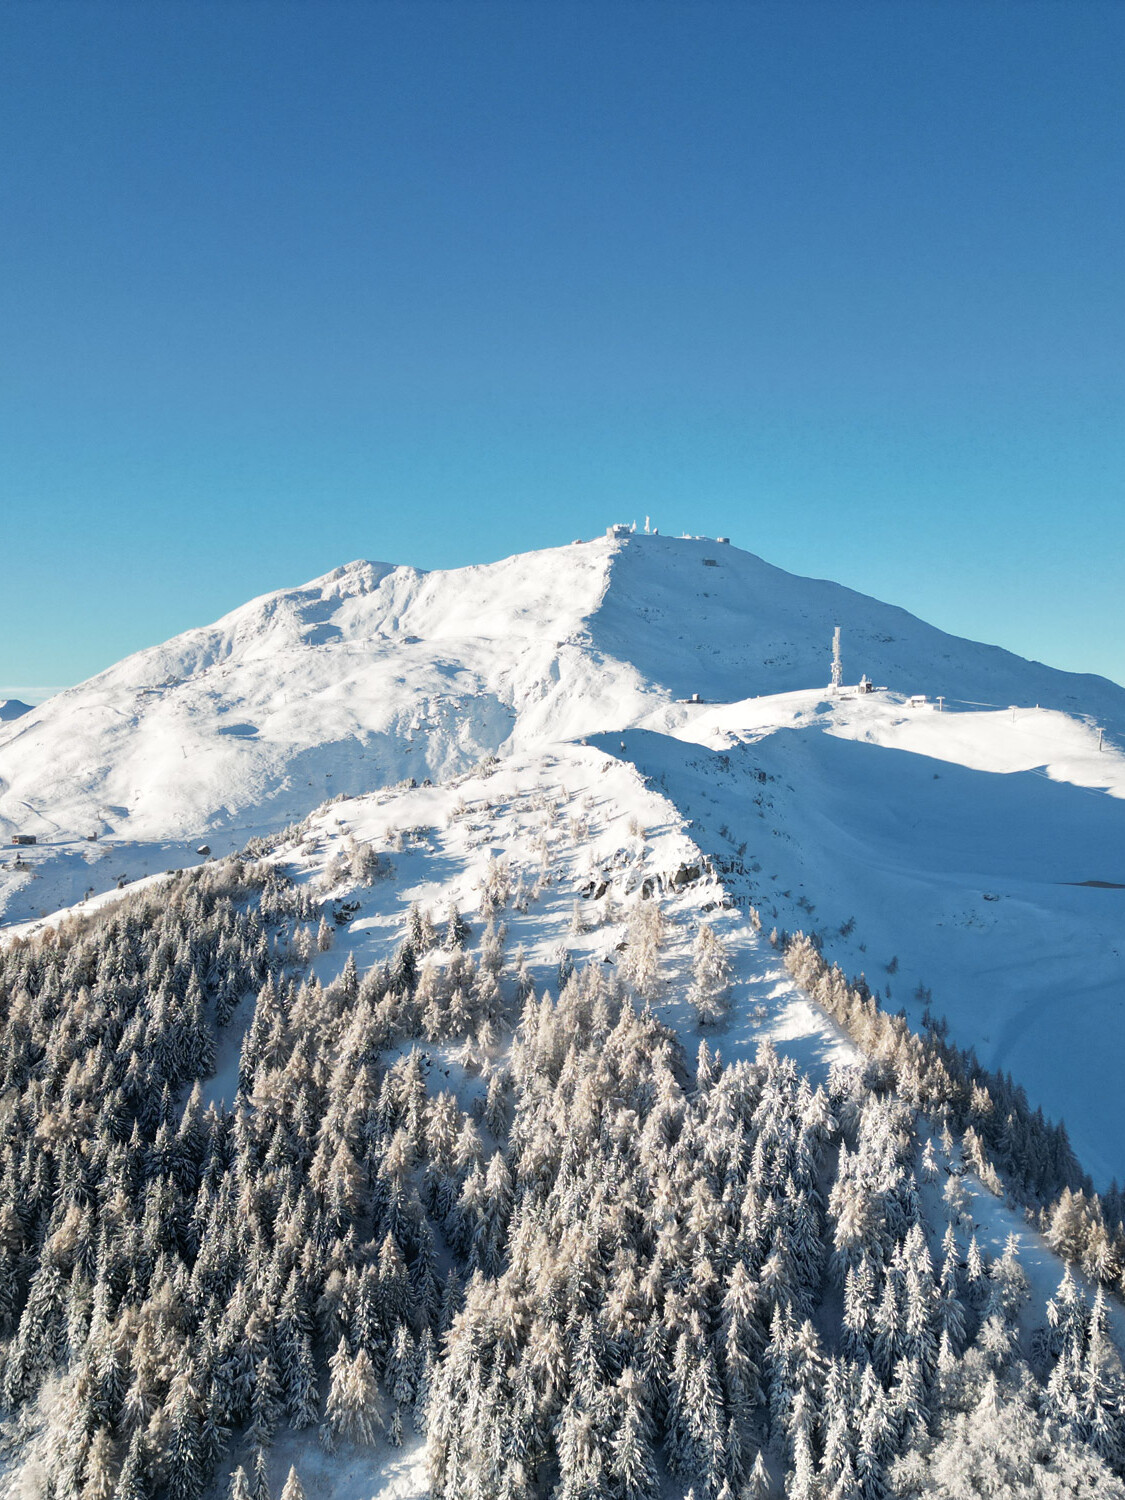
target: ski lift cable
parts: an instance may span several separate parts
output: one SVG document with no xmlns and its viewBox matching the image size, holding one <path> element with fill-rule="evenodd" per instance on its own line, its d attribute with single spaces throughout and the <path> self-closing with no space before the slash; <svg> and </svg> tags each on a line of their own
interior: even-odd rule
<svg viewBox="0 0 1125 1500">
<path fill-rule="evenodd" d="M 979 702 L 972 700 L 962 700 L 946 697 L 944 701 L 951 704 L 956 703 L 966 706 L 976 706 L 1004 711 L 1010 711 L 1015 708 L 1019 709 L 1020 705 L 1003 705 Z M 1060 744 L 1068 743 L 1059 736 L 1047 734 L 1037 731 L 1038 737 L 1051 739 Z M 1036 704 L 1034 708 L 1038 709 L 1040 705 Z M 1026 708 L 1019 711 L 1031 711 Z"/>
<path fill-rule="evenodd" d="M 1007 710 L 1011 708 L 1011 705 L 1004 705 L 989 703 L 978 702 L 974 700 L 962 700 L 948 697 L 944 699 L 948 703 L 958 703 L 967 706 L 977 706 L 987 708 Z"/>
</svg>

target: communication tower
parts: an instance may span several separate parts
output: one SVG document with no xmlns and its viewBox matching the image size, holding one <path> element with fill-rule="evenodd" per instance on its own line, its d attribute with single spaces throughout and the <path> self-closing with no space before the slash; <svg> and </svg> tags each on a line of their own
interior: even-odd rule
<svg viewBox="0 0 1125 1500">
<path fill-rule="evenodd" d="M 841 657 L 841 628 L 836 626 L 834 632 L 832 654 L 832 669 L 831 678 L 833 691 L 838 691 L 843 682 L 843 673 Z"/>
</svg>

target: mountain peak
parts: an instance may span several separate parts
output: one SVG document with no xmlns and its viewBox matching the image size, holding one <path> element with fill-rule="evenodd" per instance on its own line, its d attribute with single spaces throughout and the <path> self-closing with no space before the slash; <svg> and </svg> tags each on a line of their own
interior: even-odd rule
<svg viewBox="0 0 1125 1500">
<path fill-rule="evenodd" d="M 31 722 L 14 721 L 0 733 L 0 828 L 13 833 L 30 824 L 71 836 L 127 826 L 136 838 L 191 837 L 217 827 L 276 826 L 302 814 L 329 794 L 367 790 L 408 777 L 436 779 L 465 769 L 483 757 L 640 725 L 680 699 L 716 704 L 819 688 L 828 682 L 832 631 L 843 627 L 846 671 L 900 691 L 1001 705 L 1026 702 L 1125 724 L 1125 691 L 1101 679 L 1057 672 L 991 647 L 951 637 L 901 610 L 827 581 L 794 576 L 730 544 L 704 538 L 677 538 L 616 530 L 612 535 L 460 568 L 431 571 L 359 558 L 301 586 L 254 598 L 215 622 L 138 653 L 41 706 Z"/>
</svg>

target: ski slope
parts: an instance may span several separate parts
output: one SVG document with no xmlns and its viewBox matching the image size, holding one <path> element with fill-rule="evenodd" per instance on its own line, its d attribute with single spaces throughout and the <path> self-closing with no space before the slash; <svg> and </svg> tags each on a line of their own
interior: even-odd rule
<svg viewBox="0 0 1125 1500">
<path fill-rule="evenodd" d="M 706 853 L 726 862 L 729 887 L 780 927 L 818 932 L 828 954 L 918 1021 L 926 1002 L 987 1065 L 1011 1070 L 1049 1114 L 1065 1117 L 1081 1159 L 1100 1184 L 1125 1173 L 1125 1101 L 1116 1087 L 1115 1060 L 1125 1041 L 1125 689 L 1101 678 L 1064 673 L 939 631 L 901 610 L 834 584 L 791 575 L 744 551 L 709 540 L 620 535 L 441 573 L 360 561 L 301 587 L 257 598 L 215 623 L 138 654 L 0 727 L 0 834 L 33 833 L 39 841 L 0 871 L 0 920 L 24 923 L 128 881 L 226 852 L 340 794 L 361 795 L 414 780 L 418 798 L 443 796 L 451 781 L 496 755 L 502 772 L 583 754 L 635 765 Z M 830 696 L 825 688 L 832 628 L 841 625 L 848 678 L 865 673 L 881 690 Z"/>
</svg>

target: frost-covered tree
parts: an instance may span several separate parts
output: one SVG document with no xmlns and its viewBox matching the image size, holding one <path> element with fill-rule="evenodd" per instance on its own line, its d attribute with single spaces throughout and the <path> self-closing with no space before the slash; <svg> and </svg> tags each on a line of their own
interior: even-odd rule
<svg viewBox="0 0 1125 1500">
<path fill-rule="evenodd" d="M 638 902 L 631 910 L 627 925 L 626 944 L 620 967 L 622 976 L 639 997 L 654 998 L 659 988 L 660 972 L 660 952 L 666 938 L 667 920 L 659 903 L 654 900 Z"/>
<path fill-rule="evenodd" d="M 321 1429 L 330 1448 L 338 1438 L 364 1446 L 370 1446 L 384 1426 L 379 1390 L 369 1354 L 362 1346 L 353 1357 L 349 1355 L 346 1342 L 342 1337 L 335 1354 L 329 1363 L 330 1382 L 326 1408 L 325 1427 Z"/>
<path fill-rule="evenodd" d="M 935 1275 L 914 1164 L 928 1175 L 915 1112 L 944 1089 L 944 1115 L 1027 1184 L 1058 1182 L 1069 1172 L 1065 1138 L 1033 1123 L 1009 1081 L 961 1074 L 955 1056 L 925 1046 L 824 965 L 813 944 L 785 948 L 832 1010 L 866 1037 L 871 1063 L 834 1066 L 821 1087 L 769 1045 L 729 1065 L 705 1042 L 693 1064 L 638 992 L 664 983 L 658 895 L 640 901 L 630 922 L 643 985 L 600 963 L 566 968 L 558 996 L 534 994 L 528 969 L 505 975 L 499 910 L 486 913 L 477 948 L 463 923 L 441 954 L 419 908 L 396 951 L 364 971 L 354 953 L 328 984 L 307 973 L 320 911 L 313 888 L 291 884 L 263 846 L 241 861 L 217 861 L 74 926 L 0 949 L 0 1306 L 4 1399 L 16 1410 L 43 1394 L 53 1500 L 116 1489 L 122 1500 L 210 1494 L 228 1454 L 319 1420 L 326 1445 L 425 1431 L 435 1500 L 524 1500 L 553 1486 L 564 1498 L 657 1494 L 663 1456 L 701 1500 L 815 1492 L 818 1500 L 863 1500 L 947 1467 L 988 1414 L 985 1394 L 1034 1428 L 1044 1474 L 1100 1480 L 1121 1462 L 1121 1380 L 1103 1296 L 1089 1309 L 1070 1279 L 1047 1310 L 1033 1381 L 1018 1332 L 1025 1287 L 1013 1249 L 990 1265 L 974 1241 L 962 1256 L 951 1224 Z M 1082 1267 L 1108 1277 L 1121 1246 L 1106 1207 L 1076 1179 L 1058 1222 Z M 238 1092 L 228 1105 L 205 1106 L 197 1086 L 237 1005 L 245 1019 Z M 413 1042 L 424 1034 L 487 1078 L 482 1106 L 467 1114 Z M 264 1455 L 233 1481 L 242 1500 L 266 1485 Z"/>
<path fill-rule="evenodd" d="M 305 1500 L 305 1493 L 295 1467 L 291 1466 L 281 1492 L 280 1500 Z"/>
<path fill-rule="evenodd" d="M 702 1024 L 714 1024 L 723 1018 L 727 1005 L 733 973 L 726 946 L 710 924 L 700 922 L 694 943 L 692 977 L 689 995 Z"/>
</svg>

